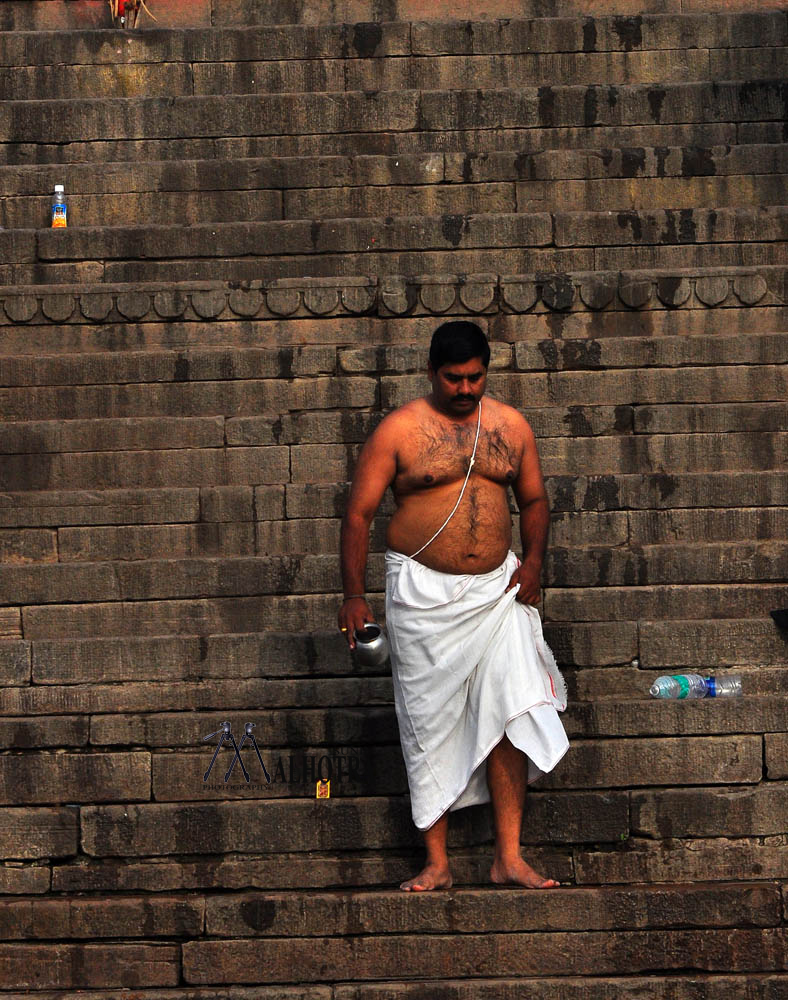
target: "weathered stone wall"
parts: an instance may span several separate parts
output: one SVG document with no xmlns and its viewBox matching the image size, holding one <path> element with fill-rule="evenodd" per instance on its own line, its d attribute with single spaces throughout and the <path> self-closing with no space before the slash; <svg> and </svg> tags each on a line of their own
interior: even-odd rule
<svg viewBox="0 0 788 1000">
<path fill-rule="evenodd" d="M 364 999 L 602 1000 L 628 991 L 650 1000 L 782 1000 L 786 995 L 788 647 L 768 611 L 788 606 L 785 183 L 786 11 L 681 17 L 678 0 L 652 3 L 642 17 L 592 17 L 581 2 L 527 3 L 507 21 L 319 25 L 316 5 L 149 4 L 163 19 L 192 17 L 196 31 L 60 31 L 106 15 L 104 4 L 8 1 L 0 11 L 6 33 L 0 37 L 0 281 L 0 852 L 0 997 L 189 1000 Z M 424 358 L 431 331 L 448 316 L 475 317 L 493 341 L 490 391 L 525 412 L 537 434 L 553 515 L 542 605 L 546 632 L 568 679 L 570 754 L 530 791 L 522 837 L 530 862 L 568 885 L 549 893 L 486 889 L 493 831 L 485 808 L 452 816 L 455 890 L 416 899 L 393 889 L 418 861 L 387 671 L 353 665 L 337 632 L 339 519 L 358 448 L 384 412 L 426 389 Z M 661 704 L 646 695 L 657 674 L 685 669 L 743 675 L 742 699 Z M 223 719 L 239 737 L 251 720 L 272 784 L 245 747 L 248 786 L 225 751 L 204 780 Z M 373 529 L 369 586 L 380 614 L 386 500 Z M 71 225 L 64 233 L 46 229 L 51 186 L 66 183 Z M 315 800 L 315 775 L 331 766 L 331 799 Z M 419 16 L 449 17 L 440 3 Z"/>
</svg>

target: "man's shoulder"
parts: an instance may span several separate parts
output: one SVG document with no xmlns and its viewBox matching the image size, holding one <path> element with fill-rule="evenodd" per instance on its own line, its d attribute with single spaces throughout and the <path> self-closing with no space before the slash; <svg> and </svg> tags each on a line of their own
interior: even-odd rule
<svg viewBox="0 0 788 1000">
<path fill-rule="evenodd" d="M 388 413 L 379 423 L 374 433 L 378 443 L 389 442 L 396 442 L 401 439 L 401 435 L 423 419 L 425 404 L 424 399 L 417 399 L 409 402 Z"/>
<path fill-rule="evenodd" d="M 504 424 L 511 430 L 530 431 L 530 425 L 524 416 L 519 410 L 512 406 L 492 397 L 485 396 L 483 402 L 484 407 L 487 408 L 492 419 Z"/>
</svg>

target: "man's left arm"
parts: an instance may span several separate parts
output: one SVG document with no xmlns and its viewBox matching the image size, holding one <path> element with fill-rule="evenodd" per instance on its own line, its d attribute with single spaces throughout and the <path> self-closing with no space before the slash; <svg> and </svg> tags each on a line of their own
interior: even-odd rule
<svg viewBox="0 0 788 1000">
<path fill-rule="evenodd" d="M 522 430 L 523 452 L 519 473 L 513 485 L 513 489 L 520 513 L 520 532 L 522 544 L 522 561 L 510 580 L 507 591 L 516 585 L 520 585 L 516 600 L 525 604 L 537 604 L 540 599 L 542 566 L 546 549 L 549 527 L 549 508 L 534 435 L 528 423 L 522 418 Z"/>
</svg>

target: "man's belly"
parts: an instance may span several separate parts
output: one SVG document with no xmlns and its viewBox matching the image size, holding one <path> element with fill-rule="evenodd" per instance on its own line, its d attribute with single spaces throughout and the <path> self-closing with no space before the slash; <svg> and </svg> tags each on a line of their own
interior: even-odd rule
<svg viewBox="0 0 788 1000">
<path fill-rule="evenodd" d="M 511 547 L 511 521 L 506 488 L 500 484 L 479 478 L 470 481 L 459 507 L 445 528 L 415 559 L 438 572 L 457 574 L 489 572 L 501 565 Z M 411 557 L 441 526 L 452 509 L 459 494 L 461 483 L 419 492 L 404 498 L 388 525 L 387 546 Z"/>
</svg>

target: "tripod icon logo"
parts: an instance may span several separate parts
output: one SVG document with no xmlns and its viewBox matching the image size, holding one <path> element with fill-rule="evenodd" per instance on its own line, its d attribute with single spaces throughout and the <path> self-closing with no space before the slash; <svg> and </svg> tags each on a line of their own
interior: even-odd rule
<svg viewBox="0 0 788 1000">
<path fill-rule="evenodd" d="M 229 780 L 236 761 L 239 761 L 246 782 L 250 783 L 250 778 L 240 754 L 240 750 L 248 738 L 253 745 L 267 782 L 270 783 L 271 779 L 266 769 L 256 740 L 252 731 L 255 727 L 254 723 L 249 722 L 245 723 L 245 732 L 239 747 L 231 731 L 231 725 L 230 721 L 224 721 L 220 729 L 202 738 L 205 742 L 222 733 L 215 750 L 209 767 L 204 776 L 203 781 L 207 782 L 218 753 L 225 741 L 231 742 L 235 752 L 229 767 L 224 777 L 225 783 Z"/>
</svg>

